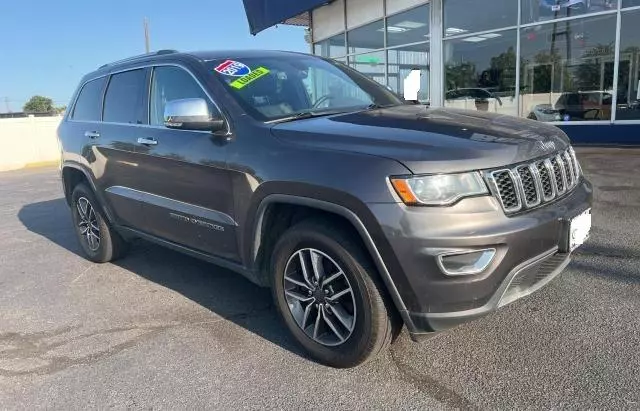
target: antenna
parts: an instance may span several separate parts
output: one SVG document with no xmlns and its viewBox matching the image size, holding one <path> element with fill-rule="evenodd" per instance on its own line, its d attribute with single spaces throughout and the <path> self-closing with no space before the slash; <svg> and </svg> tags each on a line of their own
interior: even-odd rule
<svg viewBox="0 0 640 411">
<path fill-rule="evenodd" d="M 145 17 L 143 23 L 144 28 L 145 46 L 145 52 L 148 53 L 150 52 L 150 44 L 149 27 L 149 23 L 148 18 Z"/>
</svg>

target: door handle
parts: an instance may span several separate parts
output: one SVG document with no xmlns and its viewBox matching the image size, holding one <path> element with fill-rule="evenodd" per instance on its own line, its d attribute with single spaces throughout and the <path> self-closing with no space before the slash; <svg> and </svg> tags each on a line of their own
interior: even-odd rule
<svg viewBox="0 0 640 411">
<path fill-rule="evenodd" d="M 85 137 L 91 138 L 93 139 L 98 138 L 100 137 L 100 133 L 96 131 L 86 131 L 84 134 Z"/>
<path fill-rule="evenodd" d="M 138 138 L 137 140 L 138 144 L 149 145 L 157 145 L 158 143 L 158 141 L 154 139 L 150 138 Z"/>
</svg>

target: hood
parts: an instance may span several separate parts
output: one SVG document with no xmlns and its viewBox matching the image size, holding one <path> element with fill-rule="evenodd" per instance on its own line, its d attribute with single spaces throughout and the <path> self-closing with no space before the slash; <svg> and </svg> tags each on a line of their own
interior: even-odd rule
<svg viewBox="0 0 640 411">
<path fill-rule="evenodd" d="M 273 125 L 271 132 L 282 141 L 312 148 L 346 151 L 389 158 L 399 161 L 415 174 L 455 172 L 495 168 L 532 159 L 552 153 L 568 146 L 568 139 L 560 129 L 543 123 L 509 116 L 470 111 L 449 109 L 428 109 L 423 106 L 405 105 L 395 107 L 300 120 Z"/>
</svg>

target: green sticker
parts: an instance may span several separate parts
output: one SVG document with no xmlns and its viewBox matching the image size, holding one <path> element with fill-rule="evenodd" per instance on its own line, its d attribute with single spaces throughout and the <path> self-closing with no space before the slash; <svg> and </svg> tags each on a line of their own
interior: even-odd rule
<svg viewBox="0 0 640 411">
<path fill-rule="evenodd" d="M 271 71 L 263 67 L 259 67 L 254 69 L 251 73 L 236 80 L 231 83 L 230 82 L 230 86 L 237 89 L 240 89 L 251 83 L 256 80 L 266 75 Z"/>
</svg>

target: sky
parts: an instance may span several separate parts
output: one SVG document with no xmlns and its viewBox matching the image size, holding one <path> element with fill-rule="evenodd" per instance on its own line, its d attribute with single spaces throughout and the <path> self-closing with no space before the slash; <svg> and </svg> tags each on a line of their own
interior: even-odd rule
<svg viewBox="0 0 640 411">
<path fill-rule="evenodd" d="M 41 95 L 52 98 L 57 106 L 66 105 L 83 75 L 108 62 L 144 53 L 144 38 L 143 21 L 146 16 L 149 20 L 151 50 L 174 49 L 185 51 L 227 49 L 272 49 L 308 52 L 310 47 L 304 42 L 304 28 L 279 25 L 251 37 L 241 0 L 111 0 L 103 2 L 92 0 L 32 0 L 26 2 L 8 1 L 0 7 L 0 112 L 7 112 L 7 99 L 10 111 L 21 111 L 23 105 L 33 95 Z"/>
</svg>

